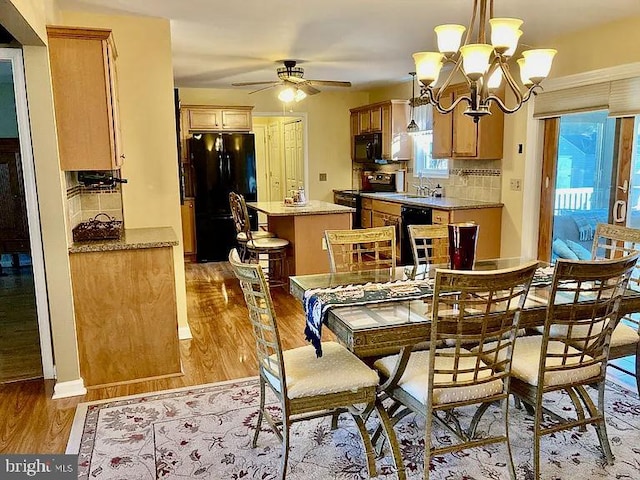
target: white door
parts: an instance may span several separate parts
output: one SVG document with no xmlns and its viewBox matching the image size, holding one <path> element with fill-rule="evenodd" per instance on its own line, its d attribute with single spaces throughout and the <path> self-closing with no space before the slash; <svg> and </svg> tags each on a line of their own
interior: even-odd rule
<svg viewBox="0 0 640 480">
<path fill-rule="evenodd" d="M 285 192 L 282 183 L 281 153 L 280 130 L 280 125 L 277 123 L 273 123 L 268 126 L 268 143 L 269 147 L 268 152 L 270 178 L 269 183 L 270 192 L 269 196 L 271 201 L 280 201 L 284 200 Z"/>
<path fill-rule="evenodd" d="M 295 123 L 288 123 L 284 125 L 284 142 L 285 164 L 286 179 L 287 191 L 297 190 L 298 186 L 297 177 L 297 148 L 295 127 Z"/>
<path fill-rule="evenodd" d="M 301 120 L 298 120 L 295 124 L 296 152 L 296 177 L 298 188 L 304 188 L 304 145 L 303 124 Z"/>
<path fill-rule="evenodd" d="M 256 163 L 257 191 L 257 200 L 260 202 L 266 202 L 270 201 L 269 174 L 269 169 L 267 147 L 267 127 L 264 125 L 256 125 L 254 128 L 255 143 Z M 265 224 L 267 220 L 265 214 L 259 212 L 258 217 L 259 224 Z"/>
</svg>

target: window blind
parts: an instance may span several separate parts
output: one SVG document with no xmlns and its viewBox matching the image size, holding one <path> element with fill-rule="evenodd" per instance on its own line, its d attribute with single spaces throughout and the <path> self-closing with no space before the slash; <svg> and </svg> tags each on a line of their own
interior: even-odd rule
<svg viewBox="0 0 640 480">
<path fill-rule="evenodd" d="M 534 118 L 546 118 L 559 116 L 564 114 L 603 109 L 608 109 L 609 105 L 610 89 L 610 82 L 600 83 L 572 88 L 540 93 L 536 96 L 534 110 Z"/>
<path fill-rule="evenodd" d="M 640 78 L 634 76 L 634 78 L 612 81 L 609 98 L 609 116 L 617 117 L 632 116 L 640 113 Z"/>
<path fill-rule="evenodd" d="M 598 110 L 608 110 L 611 117 L 635 116 L 640 113 L 640 77 L 629 78 L 604 82 L 583 86 L 540 93 L 536 97 L 534 109 L 534 118 L 548 118 L 570 113 Z"/>
</svg>

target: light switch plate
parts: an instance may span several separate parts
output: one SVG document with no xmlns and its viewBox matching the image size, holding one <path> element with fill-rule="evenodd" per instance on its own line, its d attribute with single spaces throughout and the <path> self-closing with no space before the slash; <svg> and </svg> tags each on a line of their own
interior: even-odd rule
<svg viewBox="0 0 640 480">
<path fill-rule="evenodd" d="M 319 181 L 327 181 L 327 174 L 325 173 L 320 173 L 319 176 Z"/>
<path fill-rule="evenodd" d="M 521 183 L 522 183 L 521 179 L 517 178 L 513 178 L 511 179 L 510 180 L 510 189 L 513 191 L 521 191 Z"/>
</svg>

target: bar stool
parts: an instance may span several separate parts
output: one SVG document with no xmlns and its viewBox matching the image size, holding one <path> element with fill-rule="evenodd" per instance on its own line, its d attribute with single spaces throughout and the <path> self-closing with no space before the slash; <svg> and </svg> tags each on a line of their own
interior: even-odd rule
<svg viewBox="0 0 640 480">
<path fill-rule="evenodd" d="M 283 286 L 287 284 L 288 275 L 287 262 L 287 249 L 290 241 L 278 238 L 272 232 L 256 231 L 251 230 L 250 221 L 244 197 L 232 191 L 229 196 L 232 215 L 237 233 L 236 237 L 241 254 L 242 261 L 252 263 L 260 263 L 260 255 L 266 255 L 268 259 L 267 278 L 270 287 Z"/>
</svg>

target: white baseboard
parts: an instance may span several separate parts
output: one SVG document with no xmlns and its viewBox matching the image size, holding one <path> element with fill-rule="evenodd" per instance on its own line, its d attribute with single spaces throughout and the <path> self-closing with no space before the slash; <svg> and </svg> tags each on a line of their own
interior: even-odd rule
<svg viewBox="0 0 640 480">
<path fill-rule="evenodd" d="M 61 382 L 56 382 L 52 399 L 57 399 L 83 395 L 86 394 L 87 391 L 84 385 L 83 379 L 73 380 L 75 381 Z"/>
<path fill-rule="evenodd" d="M 186 326 L 183 326 L 179 327 L 179 340 L 188 340 L 193 338 L 192 335 L 190 328 L 187 324 Z"/>
</svg>

